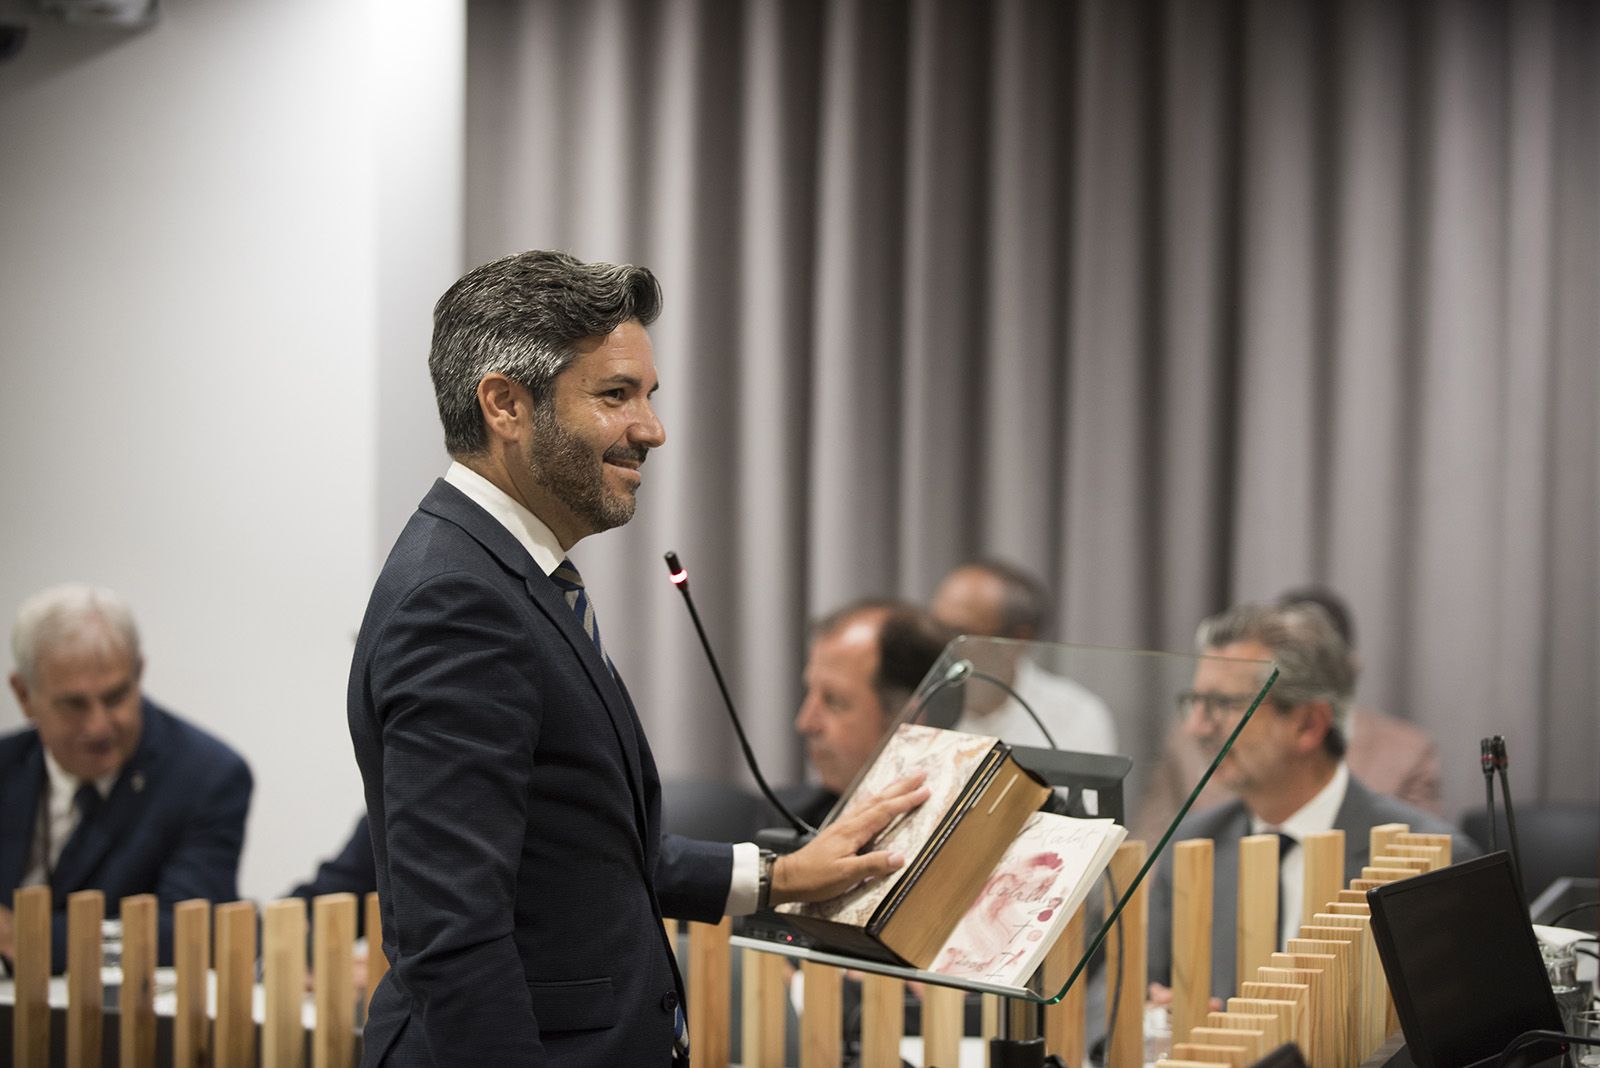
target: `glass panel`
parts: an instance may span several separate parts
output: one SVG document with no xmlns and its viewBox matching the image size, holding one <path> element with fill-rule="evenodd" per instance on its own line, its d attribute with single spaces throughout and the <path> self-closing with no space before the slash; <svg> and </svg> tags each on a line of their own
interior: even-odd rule
<svg viewBox="0 0 1600 1068">
<path fill-rule="evenodd" d="M 1040 990 L 1038 974 L 1025 986 L 950 977 L 939 972 L 863 962 L 784 924 L 784 917 L 758 916 L 740 925 L 741 945 L 939 984 L 1045 1002 L 1058 1001 L 1077 980 L 1110 931 L 1125 902 L 1164 851 L 1173 831 L 1276 679 L 1276 668 L 1267 662 L 963 636 L 950 643 L 894 724 L 934 726 L 998 738 L 1012 746 L 1015 759 L 1056 788 L 1053 809 L 1077 816 L 1112 818 L 1149 846 L 1147 860 L 1135 881 L 1119 888 L 1107 907 L 1098 883 L 1086 902 L 1086 951 L 1060 990 Z M 824 823 L 835 819 L 851 794 L 848 790 Z"/>
</svg>

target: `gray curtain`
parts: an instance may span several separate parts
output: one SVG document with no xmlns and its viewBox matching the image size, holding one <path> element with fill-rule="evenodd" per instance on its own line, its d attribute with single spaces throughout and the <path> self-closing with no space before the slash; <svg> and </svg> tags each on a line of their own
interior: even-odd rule
<svg viewBox="0 0 1600 1068">
<path fill-rule="evenodd" d="M 531 246 L 649 264 L 662 277 L 669 308 L 654 330 L 669 443 L 650 463 L 637 520 L 578 549 L 614 655 L 633 689 L 666 775 L 737 778 L 735 745 L 659 553 L 679 549 L 758 750 L 777 780 L 796 780 L 802 763 L 792 732 L 808 618 L 864 593 L 925 598 L 946 567 L 977 553 L 1005 556 L 1042 574 L 1057 596 L 1057 640 L 1188 651 L 1196 621 L 1226 604 L 1320 579 L 1351 599 L 1364 665 L 1361 698 L 1429 727 L 1444 756 L 1447 809 L 1481 802 L 1477 738 L 1507 734 L 1517 794 L 1542 800 L 1600 800 L 1600 8 L 1588 2 L 1003 2 L 475 1 L 469 8 L 466 254 L 471 264 Z M 1164 728 L 1153 715 L 1133 751 L 1145 756 Z"/>
</svg>

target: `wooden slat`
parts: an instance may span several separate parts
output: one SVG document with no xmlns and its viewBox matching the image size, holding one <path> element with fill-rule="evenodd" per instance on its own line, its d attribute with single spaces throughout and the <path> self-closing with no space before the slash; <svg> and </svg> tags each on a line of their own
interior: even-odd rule
<svg viewBox="0 0 1600 1068">
<path fill-rule="evenodd" d="M 104 917 L 104 896 L 98 889 L 74 892 L 68 898 L 67 986 L 68 990 L 67 1039 L 67 1060 L 72 1065 L 99 1065 L 102 1060 L 103 1023 L 102 949 L 101 928 Z"/>
<path fill-rule="evenodd" d="M 1174 1058 L 1201 1063 L 1230 1065 L 1234 1068 L 1245 1068 L 1250 1062 L 1249 1052 L 1245 1046 L 1224 1046 L 1201 1043 L 1173 1043 L 1171 1052 Z"/>
<path fill-rule="evenodd" d="M 1422 846 L 1403 844 L 1398 841 L 1389 845 L 1386 855 L 1414 858 L 1424 860 L 1427 864 L 1427 870 L 1434 870 L 1445 865 L 1446 851 L 1436 846 Z"/>
<path fill-rule="evenodd" d="M 777 1065 L 783 1062 L 785 1042 L 785 1007 L 787 996 L 788 963 L 782 956 L 745 948 L 742 952 L 742 1007 L 741 1062 L 746 1065 Z"/>
<path fill-rule="evenodd" d="M 352 893 L 319 895 L 312 902 L 313 985 L 316 1019 L 312 1042 L 313 1068 L 352 1068 L 354 1061 L 354 993 L 352 967 L 357 901 Z"/>
<path fill-rule="evenodd" d="M 1325 904 L 1336 899 L 1345 882 L 1345 833 L 1341 829 L 1308 835 L 1300 845 L 1304 852 L 1304 872 L 1300 916 L 1302 920 L 1320 911 Z"/>
<path fill-rule="evenodd" d="M 959 1064 L 961 1039 L 963 1031 L 964 995 L 961 990 L 944 987 L 924 987 L 922 998 L 922 1029 L 924 1041 L 923 1063 L 938 1066 Z M 758 1063 L 775 1064 L 779 1062 L 769 1061 Z"/>
<path fill-rule="evenodd" d="M 864 1068 L 883 1066 L 898 1068 L 900 1061 L 899 1049 L 904 1032 L 904 983 L 896 978 L 869 974 L 862 977 L 862 1014 L 861 1063 Z"/>
<path fill-rule="evenodd" d="M 1287 952 L 1274 955 L 1274 965 L 1292 973 L 1288 980 L 1307 982 L 1312 988 L 1314 1020 L 1312 1044 L 1315 1052 L 1308 1059 L 1313 1068 L 1339 1068 L 1346 1063 L 1346 1019 L 1348 992 L 1341 988 L 1345 977 L 1336 970 L 1336 960 L 1329 954 Z"/>
<path fill-rule="evenodd" d="M 1106 975 L 1121 975 L 1119 1011 L 1114 1032 L 1108 1035 L 1107 1068 L 1141 1068 L 1144 1063 L 1143 1007 L 1147 994 L 1148 897 L 1147 884 L 1141 884 L 1129 899 L 1117 922 L 1121 935 L 1113 931 L 1106 943 Z M 1117 849 L 1109 866 L 1117 887 L 1130 887 L 1146 857 L 1146 844 L 1138 840 L 1126 840 Z M 1114 999 L 1108 991 L 1108 1007 Z"/>
<path fill-rule="evenodd" d="M 1290 1038 L 1279 1015 L 1275 1013 L 1245 1013 L 1230 1011 L 1209 1011 L 1206 1016 L 1205 1027 L 1260 1032 L 1265 1051 L 1275 1048 Z"/>
<path fill-rule="evenodd" d="M 981 996 L 980 1013 L 981 1036 L 986 1042 L 999 1035 L 1000 1029 L 1001 1007 L 1001 998 L 997 995 L 985 994 Z"/>
<path fill-rule="evenodd" d="M 390 966 L 383 949 L 381 909 L 377 892 L 369 892 L 365 898 L 365 929 L 367 945 L 366 978 L 366 999 L 369 1010 L 372 996 Z"/>
<path fill-rule="evenodd" d="M 256 909 L 252 902 L 242 901 L 220 905 L 215 910 L 216 1016 L 214 1046 L 217 1068 L 254 1068 L 256 1061 L 256 1029 L 253 1016 L 253 994 L 256 951 Z"/>
<path fill-rule="evenodd" d="M 19 1068 L 48 1068 L 50 1052 L 50 1013 L 48 993 L 52 948 L 51 893 L 48 886 L 34 886 L 15 891 L 13 898 L 13 921 L 15 937 L 13 1035 L 13 1063 Z"/>
<path fill-rule="evenodd" d="M 1172 1000 L 1170 1006 L 1172 1035 L 1185 1035 L 1205 1019 L 1211 994 L 1212 956 L 1214 844 L 1209 838 L 1178 842 L 1174 847 L 1171 962 L 1172 966 Z"/>
<path fill-rule="evenodd" d="M 1377 951 L 1368 916 L 1331 913 L 1318 915 L 1315 919 L 1317 926 L 1342 927 L 1354 930 L 1357 934 L 1356 967 L 1358 974 L 1359 1005 L 1355 1012 L 1358 1039 L 1357 1060 L 1365 1060 L 1388 1038 L 1385 1030 L 1388 999 L 1387 981 Z"/>
<path fill-rule="evenodd" d="M 1373 868 L 1384 869 L 1403 869 L 1419 874 L 1430 870 L 1430 862 L 1421 858 L 1401 855 L 1390 854 L 1371 858 L 1369 862 Z"/>
<path fill-rule="evenodd" d="M 1155 1063 L 1157 1068 L 1214 1068 L 1215 1061 L 1202 1061 L 1169 1058 L 1158 1059 Z"/>
<path fill-rule="evenodd" d="M 1391 823 L 1374 826 L 1369 831 L 1369 845 L 1368 856 L 1376 856 L 1386 853 L 1389 846 L 1395 842 L 1399 835 L 1409 832 L 1409 825 L 1404 823 Z"/>
<path fill-rule="evenodd" d="M 211 905 L 205 900 L 193 899 L 178 903 L 174 909 L 174 961 L 176 976 L 176 1007 L 173 1025 L 173 1068 L 202 1068 L 210 1063 L 211 1034 L 207 1001 L 207 979 L 211 962 Z"/>
<path fill-rule="evenodd" d="M 1349 929 L 1302 925 L 1301 937 L 1289 940 L 1288 949 L 1294 955 L 1319 954 L 1334 957 L 1330 973 L 1335 984 L 1336 1041 L 1342 1042 L 1340 1058 L 1346 1063 L 1358 1064 L 1362 1058 L 1358 1051 L 1361 1039 L 1359 1026 L 1361 999 L 1359 984 L 1359 956 L 1360 946 L 1358 932 Z"/>
<path fill-rule="evenodd" d="M 262 950 L 265 1014 L 261 1035 L 262 1062 L 265 1068 L 302 1068 L 304 1063 L 305 1039 L 302 1009 L 305 997 L 307 916 L 304 899 L 290 898 L 266 904 L 263 909 L 263 943 Z"/>
<path fill-rule="evenodd" d="M 1240 840 L 1236 911 L 1236 975 L 1240 982 L 1253 976 L 1279 946 L 1279 840 L 1276 834 L 1249 835 Z"/>
<path fill-rule="evenodd" d="M 119 1055 L 122 1068 L 155 1068 L 156 1020 L 154 1004 L 154 978 L 157 959 L 157 900 L 154 894 L 142 894 L 123 898 L 120 903 L 120 917 L 122 925 L 122 984 L 119 991 Z"/>
<path fill-rule="evenodd" d="M 1360 880 L 1368 881 L 1392 882 L 1412 877 L 1417 873 L 1407 868 L 1397 868 L 1368 866 L 1361 869 Z"/>
<path fill-rule="evenodd" d="M 1276 1044 L 1298 1041 L 1297 1024 L 1299 1009 L 1296 1002 L 1284 999 L 1234 997 L 1227 1000 L 1227 1015 L 1248 1019 L 1264 1015 L 1273 1017 L 1277 1021 Z"/>
<path fill-rule="evenodd" d="M 1392 844 L 1435 847 L 1440 850 L 1440 866 L 1447 866 L 1452 863 L 1453 849 L 1453 838 L 1448 834 L 1432 834 L 1404 832 L 1393 837 Z"/>
<path fill-rule="evenodd" d="M 1215 1046 L 1238 1046 L 1245 1050 L 1248 1063 L 1259 1059 L 1272 1047 L 1266 1046 L 1266 1033 L 1258 1029 L 1232 1028 L 1217 1027 L 1208 1024 L 1192 1028 L 1188 1034 L 1189 1042 Z"/>
<path fill-rule="evenodd" d="M 1329 1059 L 1330 1047 L 1327 1035 L 1331 1025 L 1328 1019 L 1329 1006 L 1325 991 L 1326 979 L 1321 970 L 1288 966 L 1294 958 L 1281 954 L 1274 954 L 1275 963 L 1257 971 L 1263 981 L 1281 984 L 1299 984 L 1308 987 L 1306 1007 L 1306 1041 L 1301 1047 L 1312 1068 L 1337 1068 L 1335 1061 Z"/>
<path fill-rule="evenodd" d="M 1060 1056 L 1065 1064 L 1084 1064 L 1088 977 L 1087 970 L 1059 1002 L 1045 1007 L 1043 1026 L 1046 1053 Z M 1046 996 L 1055 996 L 1083 955 L 1085 938 L 1085 908 L 1081 905 L 1069 921 L 1061 936 L 1046 956 L 1043 968 L 1043 988 Z"/>
<path fill-rule="evenodd" d="M 802 965 L 804 1008 L 801 1020 L 801 1068 L 839 1068 L 841 1061 L 842 1007 L 842 970 L 806 960 Z"/>
<path fill-rule="evenodd" d="M 688 1024 L 693 1063 L 711 1068 L 726 1068 L 730 1057 L 729 1047 L 731 995 L 731 919 L 725 918 L 716 925 L 693 922 L 689 924 L 689 957 Z"/>
<path fill-rule="evenodd" d="M 1294 1040 L 1304 1054 L 1311 1049 L 1312 1004 L 1309 984 L 1274 981 L 1259 979 L 1241 983 L 1242 1000 L 1247 1002 L 1291 1001 L 1295 1006 L 1292 1024 Z M 1233 998 L 1228 1003 L 1233 1005 Z"/>
</svg>

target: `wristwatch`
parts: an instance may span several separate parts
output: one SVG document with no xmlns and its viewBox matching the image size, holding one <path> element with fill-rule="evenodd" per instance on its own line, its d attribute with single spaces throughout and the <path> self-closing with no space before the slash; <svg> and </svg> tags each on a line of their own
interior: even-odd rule
<svg viewBox="0 0 1600 1068">
<path fill-rule="evenodd" d="M 774 851 L 764 848 L 759 850 L 758 871 L 758 893 L 756 905 L 757 911 L 765 911 L 770 908 L 773 874 L 777 855 Z"/>
</svg>

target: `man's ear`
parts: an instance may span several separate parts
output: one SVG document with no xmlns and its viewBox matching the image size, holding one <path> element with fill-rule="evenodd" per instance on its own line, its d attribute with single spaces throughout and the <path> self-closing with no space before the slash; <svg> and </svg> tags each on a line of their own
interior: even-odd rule
<svg viewBox="0 0 1600 1068">
<path fill-rule="evenodd" d="M 25 716 L 31 720 L 33 716 L 29 706 L 29 693 L 27 685 L 20 673 L 14 671 L 9 676 L 10 686 Z"/>
<path fill-rule="evenodd" d="M 490 437 L 508 441 L 520 441 L 531 420 L 533 402 L 531 394 L 526 388 L 499 372 L 491 372 L 481 378 L 475 391 L 486 431 Z"/>
<path fill-rule="evenodd" d="M 1322 749 L 1325 737 L 1333 727 L 1333 709 L 1330 702 L 1323 700 L 1307 702 L 1303 707 L 1307 710 L 1305 720 L 1296 738 L 1298 748 L 1305 752 L 1311 752 Z"/>
</svg>

